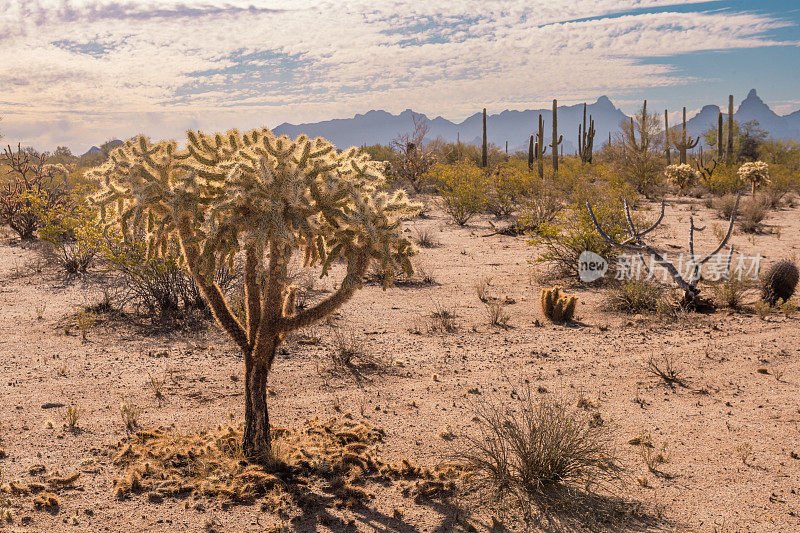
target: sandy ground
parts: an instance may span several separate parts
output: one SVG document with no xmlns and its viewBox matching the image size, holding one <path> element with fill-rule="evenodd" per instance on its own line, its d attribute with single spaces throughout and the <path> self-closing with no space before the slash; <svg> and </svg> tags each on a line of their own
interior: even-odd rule
<svg viewBox="0 0 800 533">
<path fill-rule="evenodd" d="M 393 462 L 405 457 L 421 465 L 435 465 L 464 441 L 460 436 L 474 431 L 473 405 L 483 399 L 509 400 L 512 391 L 527 382 L 537 394 L 590 398 L 610 430 L 627 473 L 615 492 L 636 503 L 653 519 L 639 529 L 694 531 L 788 531 L 800 529 L 800 442 L 800 316 L 773 315 L 763 321 L 751 311 L 693 315 L 677 320 L 613 313 L 602 308 L 608 289 L 576 285 L 568 289 L 579 297 L 578 322 L 568 327 L 544 321 L 538 303 L 542 267 L 531 263 L 538 253 L 522 237 L 490 236 L 489 219 L 478 218 L 465 228 L 453 227 L 436 208 L 429 217 L 408 222 L 408 231 L 431 230 L 441 246 L 421 249 L 416 263 L 437 281 L 435 285 L 394 287 L 384 291 L 378 285 L 365 285 L 332 323 L 337 329 L 360 338 L 367 353 L 384 360 L 388 369 L 359 378 L 329 371 L 334 327 L 322 324 L 305 333 L 322 339 L 316 346 L 289 341 L 272 374 L 271 417 L 275 425 L 292 427 L 313 416 L 332 417 L 348 411 L 387 431 L 382 454 Z M 8 456 L 0 460 L 4 480 L 31 480 L 30 467 L 42 463 L 49 473 L 82 473 L 74 489 L 61 492 L 59 512 L 35 511 L 28 498 L 7 501 L 17 515 L 9 530 L 192 531 L 214 526 L 219 531 L 259 530 L 280 520 L 254 506 L 223 507 L 211 501 L 201 513 L 178 499 L 157 504 L 138 498 L 120 501 L 113 497 L 112 479 L 121 473 L 101 451 L 126 435 L 118 407 L 123 400 L 141 406 L 140 425 L 191 432 L 243 417 L 242 364 L 235 348 L 215 326 L 200 332 L 149 333 L 129 324 L 108 322 L 92 327 L 85 342 L 74 327 L 66 334 L 63 319 L 77 307 L 100 300 L 100 290 L 94 277 L 66 281 L 53 267 L 36 268 L 40 257 L 34 249 L 9 242 L 8 235 L 0 246 L 0 441 Z M 377 497 L 366 509 L 337 511 L 341 528 L 362 531 L 452 531 L 459 517 L 470 516 L 478 529 L 487 529 L 496 513 L 491 501 L 470 498 L 414 504 L 392 487 L 377 487 Z M 752 237 L 737 232 L 733 239 L 739 251 L 764 255 L 764 264 L 796 253 L 800 244 L 800 207 L 771 213 L 766 223 L 781 230 Z M 690 203 L 671 204 L 657 242 L 671 249 L 685 245 Z M 475 286 L 488 276 L 490 295 L 509 299 L 510 329 L 489 326 L 486 307 L 477 297 Z M 689 386 L 670 388 L 644 369 L 647 358 L 666 354 L 675 360 Z M 649 433 L 657 446 L 667 443 L 670 461 L 660 466 L 663 476 L 650 473 L 631 438 Z M 426 327 L 431 312 L 444 308 L 456 312 L 456 333 L 428 333 Z M 63 430 L 64 407 L 47 408 L 47 404 L 81 405 L 80 431 Z M 165 400 L 159 403 L 147 383 L 148 374 L 166 379 Z M 710 226 L 726 224 L 696 201 L 697 216 Z M 326 530 L 315 522 L 299 520 L 286 527 L 304 531 Z M 701 251 L 713 247 L 714 235 L 706 230 L 698 240 Z M 456 434 L 454 441 L 441 438 L 443 431 Z M 331 286 L 333 279 L 316 283 L 317 287 Z"/>
</svg>

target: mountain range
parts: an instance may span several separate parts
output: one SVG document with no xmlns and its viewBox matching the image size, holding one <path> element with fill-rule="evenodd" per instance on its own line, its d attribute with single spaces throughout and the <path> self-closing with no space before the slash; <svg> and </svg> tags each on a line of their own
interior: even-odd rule
<svg viewBox="0 0 800 533">
<path fill-rule="evenodd" d="M 340 148 L 379 144 L 388 145 L 402 134 L 413 132 L 415 116 L 427 123 L 429 129 L 425 140 L 442 139 L 450 143 L 459 140 L 465 143 L 479 145 L 482 137 L 482 113 L 477 113 L 460 122 L 454 122 L 438 116 L 432 119 L 408 109 L 397 115 L 381 110 L 374 110 L 348 118 L 301 124 L 283 123 L 272 129 L 274 133 L 287 135 L 293 138 L 303 133 L 311 137 L 324 137 Z M 490 143 L 503 148 L 508 140 L 509 151 L 527 150 L 529 137 L 538 127 L 538 115 L 542 114 L 546 141 L 550 143 L 552 132 L 552 109 L 518 111 L 509 110 L 487 116 L 487 136 Z M 800 110 L 785 116 L 776 115 L 753 88 L 734 113 L 734 119 L 741 124 L 755 119 L 771 137 L 800 140 Z M 587 106 L 587 113 L 594 119 L 596 132 L 594 147 L 599 149 L 607 140 L 609 135 L 619 131 L 620 122 L 629 118 L 606 96 L 602 96 Z M 576 153 L 578 126 L 583 116 L 583 104 L 558 107 L 558 122 L 559 134 L 563 135 L 563 153 L 568 154 Z M 689 135 L 697 136 L 711 128 L 715 128 L 720 107 L 716 105 L 706 105 L 693 117 L 686 122 Z M 93 146 L 86 154 L 100 152 L 100 148 Z M 727 109 L 723 109 L 724 116 L 727 122 Z M 651 108 L 650 112 L 663 113 Z M 680 125 L 671 121 L 671 126 Z M 110 141 L 115 145 L 121 141 Z"/>
<path fill-rule="evenodd" d="M 351 118 L 301 124 L 282 123 L 273 129 L 274 133 L 295 137 L 301 133 L 314 137 L 324 137 L 340 148 L 378 144 L 389 144 L 400 135 L 413 131 L 415 114 L 428 124 L 427 140 L 440 138 L 448 142 L 460 141 L 471 144 L 480 144 L 482 135 L 482 113 L 477 113 L 460 122 L 453 122 L 440 117 L 432 119 L 408 109 L 397 116 L 377 109 Z M 527 150 L 529 136 L 538 128 L 538 114 L 543 116 L 546 142 L 550 142 L 552 131 L 552 109 L 518 111 L 507 110 L 497 114 L 487 115 L 487 136 L 489 142 L 504 149 L 507 140 L 510 151 Z M 757 119 L 760 128 L 768 132 L 771 137 L 800 140 L 800 110 L 782 117 L 774 113 L 753 88 L 734 113 L 734 119 L 741 124 Z M 587 105 L 587 113 L 594 119 L 596 132 L 594 146 L 598 148 L 607 142 L 608 136 L 617 132 L 621 121 L 629 118 L 606 96 L 602 96 L 595 102 Z M 563 138 L 563 153 L 574 153 L 577 149 L 578 126 L 583 116 L 583 104 L 558 107 L 558 129 Z M 696 137 L 716 125 L 720 106 L 706 104 L 699 113 L 687 121 L 687 132 Z M 727 122 L 727 109 L 722 109 L 723 113 Z M 651 112 L 662 112 L 651 108 Z"/>
</svg>

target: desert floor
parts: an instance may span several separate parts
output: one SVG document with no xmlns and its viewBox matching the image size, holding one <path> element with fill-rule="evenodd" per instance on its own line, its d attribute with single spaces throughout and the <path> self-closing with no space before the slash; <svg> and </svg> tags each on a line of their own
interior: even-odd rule
<svg viewBox="0 0 800 533">
<path fill-rule="evenodd" d="M 387 289 L 367 283 L 334 319 L 289 340 L 271 375 L 271 419 L 275 426 L 294 427 L 315 416 L 330 418 L 349 412 L 386 431 L 381 450 L 387 461 L 409 460 L 430 467 L 455 452 L 473 430 L 474 405 L 484 400 L 508 402 L 520 387 L 530 386 L 535 395 L 590 399 L 611 434 L 627 474 L 608 492 L 638 505 L 635 518 L 615 526 L 598 524 L 593 529 L 707 531 L 788 531 L 800 529 L 800 316 L 772 315 L 763 320 L 751 309 L 758 292 L 747 293 L 745 310 L 671 318 L 622 314 L 604 309 L 608 288 L 566 284 L 580 300 L 577 323 L 566 326 L 547 323 L 538 306 L 545 267 L 534 262 L 538 251 L 523 237 L 493 235 L 489 218 L 478 218 L 465 227 L 452 226 L 442 212 L 432 207 L 429 216 L 406 223 L 412 235 L 428 229 L 440 246 L 420 249 L 417 265 L 435 284 L 406 284 Z M 76 327 L 65 327 L 76 307 L 99 302 L 102 293 L 95 274 L 67 281 L 54 267 L 43 265 L 36 247 L 13 242 L 7 233 L 0 246 L 0 438 L 7 457 L 0 459 L 3 481 L 32 481 L 31 466 L 43 464 L 48 474 L 82 472 L 72 487 L 61 491 L 58 511 L 36 510 L 30 499 L 0 494 L 0 505 L 15 511 L 14 523 L 1 525 L 9 530 L 92 531 L 257 531 L 283 522 L 257 505 L 224 506 L 212 499 L 199 510 L 180 499 L 151 503 L 143 496 L 117 500 L 111 482 L 121 471 L 102 450 L 127 435 L 118 409 L 122 401 L 141 406 L 140 426 L 190 433 L 243 418 L 242 361 L 235 347 L 215 325 L 196 332 L 158 332 L 129 321 L 99 321 L 83 340 Z M 328 510 L 327 527 L 315 515 L 287 519 L 286 530 L 455 531 L 467 522 L 484 531 L 503 522 L 510 531 L 523 527 L 489 499 L 467 493 L 449 499 L 413 502 L 392 486 L 370 487 L 376 496 L 365 508 Z M 733 241 L 744 254 L 762 253 L 764 265 L 796 253 L 800 245 L 800 207 L 785 207 L 767 218 L 768 231 L 754 237 L 735 232 Z M 727 226 L 699 200 L 682 199 L 670 204 L 657 242 L 670 251 L 685 248 L 690 210 L 709 228 L 698 237 L 701 252 L 715 246 L 712 226 Z M 331 367 L 336 332 L 359 339 L 366 353 L 382 361 L 382 370 L 356 374 Z M 509 329 L 490 326 L 486 307 L 476 296 L 476 284 L 489 277 L 489 295 L 508 301 Z M 659 449 L 666 442 L 669 461 L 659 466 L 660 474 L 650 472 L 631 438 L 648 433 Z M 687 384 L 672 388 L 644 368 L 649 357 L 673 359 Z M 429 333 L 430 313 L 444 309 L 455 312 L 456 333 Z M 63 429 L 65 405 L 81 405 L 79 431 Z M 148 375 L 166 378 L 164 400 L 159 403 L 147 383 Z M 315 283 L 316 290 L 332 287 L 337 272 Z"/>
</svg>

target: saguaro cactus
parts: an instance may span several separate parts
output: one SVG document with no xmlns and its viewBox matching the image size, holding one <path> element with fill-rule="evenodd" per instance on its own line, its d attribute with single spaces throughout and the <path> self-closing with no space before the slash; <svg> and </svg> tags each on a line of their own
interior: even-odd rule
<svg viewBox="0 0 800 533">
<path fill-rule="evenodd" d="M 486 108 L 483 108 L 482 127 L 483 125 L 482 144 L 482 167 L 487 167 L 488 163 L 488 156 L 487 133 L 487 123 Z"/>
<path fill-rule="evenodd" d="M 535 144 L 535 155 L 537 160 L 538 174 L 541 180 L 544 176 L 544 165 L 543 160 L 547 147 L 544 143 L 544 124 L 542 115 L 540 113 L 538 119 L 538 131 L 536 135 L 537 140 Z"/>
<path fill-rule="evenodd" d="M 664 110 L 665 130 L 665 148 L 667 160 L 668 165 L 671 165 L 671 145 L 669 124 L 668 117 L 668 110 Z"/>
<path fill-rule="evenodd" d="M 680 155 L 680 164 L 687 164 L 687 151 L 696 147 L 699 142 L 699 137 L 694 139 L 690 136 L 687 135 L 686 108 L 683 106 L 683 118 L 681 140 L 672 142 L 679 151 Z"/>
<path fill-rule="evenodd" d="M 593 143 L 595 132 L 594 122 L 590 114 L 589 119 L 589 125 L 587 130 L 587 106 L 584 102 L 583 117 L 582 125 L 579 124 L 578 141 L 578 145 L 579 155 L 582 162 L 591 164 L 593 156 Z"/>
<path fill-rule="evenodd" d="M 723 115 L 721 111 L 719 111 L 718 116 L 717 146 L 717 156 L 718 161 L 722 161 L 724 156 L 723 133 Z"/>
<path fill-rule="evenodd" d="M 535 155 L 535 151 L 536 147 L 535 146 L 534 136 L 533 134 L 529 136 L 528 160 L 528 166 L 529 170 L 532 170 Z"/>
<path fill-rule="evenodd" d="M 130 140 L 112 152 L 108 161 L 91 173 L 101 180 L 101 189 L 93 198 L 107 223 L 120 229 L 127 239 L 136 238 L 137 230 L 145 232 L 149 256 L 164 254 L 170 242 L 178 242 L 185 264 L 216 319 L 244 355 L 245 413 L 244 452 L 255 461 L 267 461 L 270 451 L 270 430 L 267 406 L 267 379 L 280 345 L 289 333 L 330 315 L 352 297 L 373 260 L 384 270 L 387 284 L 399 270 L 410 272 L 414 246 L 400 231 L 400 219 L 415 213 L 419 207 L 410 203 L 403 190 L 387 195 L 379 165 L 355 148 L 339 152 L 325 139 L 275 137 L 267 128 L 242 134 L 235 130 L 215 135 L 189 131 L 187 150 L 179 151 L 175 140 L 152 144 L 144 135 Z M 316 267 L 325 276 L 337 262 L 344 262 L 344 276 L 337 289 L 317 304 L 301 310 L 295 307 L 295 288 L 290 283 L 288 270 L 291 258 L 296 255 L 306 267 Z M 218 268 L 242 269 L 244 286 L 244 317 L 241 321 L 213 277 Z"/>
<path fill-rule="evenodd" d="M 728 128 L 727 149 L 726 158 L 729 164 L 733 161 L 734 155 L 734 128 L 733 124 L 734 120 L 734 104 L 733 95 L 729 95 L 728 124 Z"/>
<path fill-rule="evenodd" d="M 552 157 L 554 174 L 558 172 L 558 165 L 559 161 L 558 154 L 558 146 L 562 143 L 563 137 L 558 135 L 557 118 L 557 100 L 553 99 L 552 118 L 552 142 L 550 145 L 552 149 Z"/>
</svg>

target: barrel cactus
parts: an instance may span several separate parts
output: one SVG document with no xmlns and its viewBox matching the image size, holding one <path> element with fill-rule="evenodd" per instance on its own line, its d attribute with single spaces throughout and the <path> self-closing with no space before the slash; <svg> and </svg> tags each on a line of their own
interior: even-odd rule
<svg viewBox="0 0 800 533">
<path fill-rule="evenodd" d="M 781 260 L 771 266 L 765 274 L 762 281 L 762 299 L 769 304 L 773 306 L 780 300 L 787 301 L 794 294 L 800 275 L 797 265 L 793 262 L 789 260 Z"/>
<path fill-rule="evenodd" d="M 540 296 L 541 309 L 544 315 L 550 320 L 557 323 L 572 321 L 577 304 L 577 298 L 562 292 L 560 286 L 556 286 L 550 289 L 546 288 L 542 289 Z"/>
</svg>

